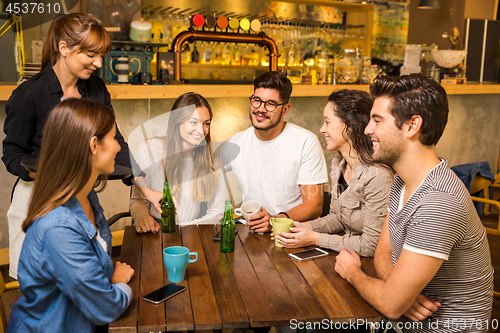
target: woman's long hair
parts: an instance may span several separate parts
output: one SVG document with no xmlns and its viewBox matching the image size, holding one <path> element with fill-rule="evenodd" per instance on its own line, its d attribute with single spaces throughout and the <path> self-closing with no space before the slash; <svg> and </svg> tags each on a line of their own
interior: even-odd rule
<svg viewBox="0 0 500 333">
<path fill-rule="evenodd" d="M 213 114 L 210 106 L 207 100 L 200 95 L 193 92 L 188 92 L 178 97 L 173 105 L 167 128 L 167 132 L 164 145 L 167 152 L 165 167 L 172 193 L 175 196 L 179 194 L 183 176 L 181 167 L 182 161 L 182 138 L 180 134 L 180 125 L 190 119 L 196 109 L 187 107 L 193 104 L 196 108 L 205 106 L 208 110 L 212 120 Z M 216 186 L 218 177 L 215 173 L 214 158 L 210 147 L 211 139 L 209 131 L 202 143 L 193 149 L 192 155 L 193 161 L 193 169 L 191 177 L 192 181 L 192 200 L 200 202 L 208 201 L 211 198 Z"/>
<path fill-rule="evenodd" d="M 333 103 L 333 110 L 336 116 L 340 118 L 344 122 L 345 126 L 341 135 L 352 145 L 351 148 L 361 161 L 366 164 L 373 164 L 372 160 L 373 146 L 370 138 L 364 134 L 364 130 L 370 120 L 370 114 L 373 104 L 373 98 L 366 92 L 358 90 L 352 90 L 345 89 L 334 91 L 329 97 L 327 101 Z"/>
<path fill-rule="evenodd" d="M 90 148 L 90 141 L 95 135 L 100 143 L 115 125 L 115 117 L 113 112 L 103 104 L 85 99 L 70 98 L 59 103 L 49 115 L 44 127 L 37 173 L 27 215 L 22 225 L 24 233 L 37 218 L 43 216 L 52 210 L 61 205 L 81 191 L 90 179 L 92 170 L 92 156 Z"/>
<path fill-rule="evenodd" d="M 50 62 L 51 66 L 55 65 L 60 56 L 59 47 L 59 42 L 64 41 L 70 49 L 74 48 L 74 52 L 83 52 L 88 51 L 105 54 L 109 52 L 112 44 L 111 39 L 103 26 L 95 18 L 88 14 L 84 13 L 72 13 L 70 14 L 60 14 L 53 19 L 49 28 L 45 42 L 42 51 L 42 60 L 41 65 L 42 71 Z"/>
</svg>

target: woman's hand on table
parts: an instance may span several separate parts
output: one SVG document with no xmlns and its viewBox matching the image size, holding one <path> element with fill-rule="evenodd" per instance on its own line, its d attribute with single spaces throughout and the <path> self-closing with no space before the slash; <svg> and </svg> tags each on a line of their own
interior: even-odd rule
<svg viewBox="0 0 500 333">
<path fill-rule="evenodd" d="M 134 274 L 134 269 L 131 268 L 128 264 L 117 261 L 114 266 L 114 270 L 111 278 L 111 282 L 112 284 L 121 283 L 128 283 Z"/>
<path fill-rule="evenodd" d="M 135 228 L 138 233 L 145 233 L 150 232 L 154 233 L 154 234 L 160 230 L 160 226 L 151 216 L 147 216 L 143 218 L 139 221 L 139 222 L 135 224 Z"/>
<path fill-rule="evenodd" d="M 271 239 L 276 238 L 282 244 L 287 248 L 296 248 L 303 247 L 311 245 L 319 245 L 319 233 L 312 230 L 308 222 L 302 223 L 298 222 L 294 222 L 293 226 L 294 227 L 290 228 L 291 233 L 279 232 L 277 236 L 271 233 Z"/>
<path fill-rule="evenodd" d="M 404 316 L 411 320 L 416 322 L 423 320 L 437 311 L 438 307 L 442 304 L 433 300 L 422 294 L 419 294 L 416 299 L 412 305 L 404 314 Z"/>
</svg>

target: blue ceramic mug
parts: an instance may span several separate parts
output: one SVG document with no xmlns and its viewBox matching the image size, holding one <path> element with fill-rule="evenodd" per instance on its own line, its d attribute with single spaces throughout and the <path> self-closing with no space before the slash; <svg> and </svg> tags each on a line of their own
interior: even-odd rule
<svg viewBox="0 0 500 333">
<path fill-rule="evenodd" d="M 171 282 L 182 282 L 185 277 L 186 268 L 188 263 L 196 262 L 198 258 L 198 252 L 189 252 L 188 248 L 180 246 L 172 246 L 164 249 L 163 254 L 164 263 L 167 270 L 168 280 Z M 192 256 L 196 257 L 193 259 L 189 258 Z"/>
</svg>

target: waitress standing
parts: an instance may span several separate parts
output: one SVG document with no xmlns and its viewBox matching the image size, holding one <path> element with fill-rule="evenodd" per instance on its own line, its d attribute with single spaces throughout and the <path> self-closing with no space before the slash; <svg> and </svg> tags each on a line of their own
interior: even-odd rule
<svg viewBox="0 0 500 333">
<path fill-rule="evenodd" d="M 4 126 L 5 138 L 3 142 L 3 154 L 2 159 L 9 173 L 19 177 L 14 187 L 11 205 L 7 214 L 9 222 L 10 267 L 8 275 L 17 279 L 17 265 L 25 234 L 21 231 L 21 224 L 26 217 L 28 205 L 36 173 L 29 172 L 20 164 L 24 160 L 38 158 L 41 144 L 43 126 L 50 111 L 61 101 L 71 97 L 88 99 L 100 102 L 112 109 L 110 95 L 103 81 L 98 77 L 90 75 L 102 66 L 102 56 L 111 50 L 111 39 L 106 31 L 94 17 L 84 13 L 73 13 L 56 16 L 50 25 L 42 54 L 42 71 L 29 79 L 14 90 L 5 107 L 6 115 Z M 117 127 L 116 138 L 121 148 L 115 159 L 117 164 L 131 167 L 128 146 Z M 141 188 L 148 199 L 154 194 L 147 189 Z M 125 184 L 132 185 L 132 177 L 124 180 Z"/>
</svg>

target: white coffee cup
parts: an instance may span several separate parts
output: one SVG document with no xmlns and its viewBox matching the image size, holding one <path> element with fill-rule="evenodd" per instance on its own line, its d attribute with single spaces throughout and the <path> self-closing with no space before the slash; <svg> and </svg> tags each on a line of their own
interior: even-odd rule
<svg viewBox="0 0 500 333">
<path fill-rule="evenodd" d="M 234 214 L 244 217 L 245 221 L 248 221 L 250 216 L 260 211 L 260 205 L 257 201 L 253 200 L 249 200 L 241 205 L 241 207 L 234 210 Z"/>
</svg>

